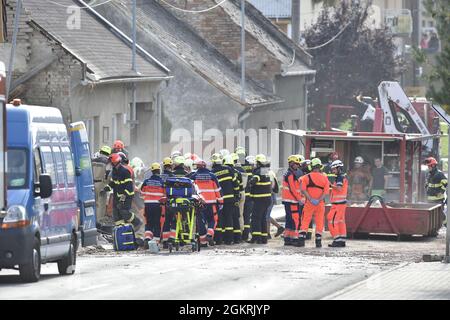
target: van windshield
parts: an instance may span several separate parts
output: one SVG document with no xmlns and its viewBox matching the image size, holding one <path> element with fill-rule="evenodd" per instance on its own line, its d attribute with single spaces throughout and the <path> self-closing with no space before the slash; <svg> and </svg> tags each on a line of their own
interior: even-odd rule
<svg viewBox="0 0 450 320">
<path fill-rule="evenodd" d="M 7 171 L 8 189 L 15 189 L 24 188 L 27 184 L 27 179 L 28 173 L 27 166 L 27 153 L 25 149 L 8 149 L 7 154 Z"/>
</svg>

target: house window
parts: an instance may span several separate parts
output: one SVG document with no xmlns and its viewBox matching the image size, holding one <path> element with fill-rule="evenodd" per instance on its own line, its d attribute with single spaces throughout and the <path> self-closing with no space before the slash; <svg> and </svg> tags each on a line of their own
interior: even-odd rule
<svg viewBox="0 0 450 320">
<path fill-rule="evenodd" d="M 116 141 L 118 139 L 119 133 L 119 128 L 121 115 L 119 112 L 118 114 L 114 114 L 112 118 L 112 130 L 111 135 L 112 141 Z"/>
<path fill-rule="evenodd" d="M 103 135 L 102 142 L 106 144 L 109 144 L 110 142 L 110 138 L 109 127 L 105 127 L 104 125 L 103 130 Z"/>
<path fill-rule="evenodd" d="M 86 121 L 85 119 L 86 128 L 88 136 L 88 139 L 91 146 L 95 145 L 94 144 L 95 134 L 95 130 L 94 119 L 87 119 Z"/>
</svg>

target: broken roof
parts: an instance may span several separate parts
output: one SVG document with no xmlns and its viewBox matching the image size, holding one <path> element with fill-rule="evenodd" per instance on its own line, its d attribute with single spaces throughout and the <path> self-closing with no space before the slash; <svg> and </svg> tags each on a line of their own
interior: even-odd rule
<svg viewBox="0 0 450 320">
<path fill-rule="evenodd" d="M 118 79 L 135 79 L 158 80 L 167 79 L 169 70 L 151 57 L 138 52 L 136 59 L 138 74 L 133 73 L 131 69 L 131 63 L 132 51 L 129 45 L 120 38 L 85 9 L 81 8 L 80 13 L 80 27 L 69 23 L 74 11 L 68 11 L 68 6 L 81 7 L 76 0 L 57 0 L 59 5 L 47 1 L 37 0 L 23 0 L 25 9 L 29 10 L 31 17 L 31 23 L 48 37 L 56 41 L 66 50 L 82 62 L 87 64 L 87 67 L 92 74 L 87 76 L 95 81 Z"/>
<path fill-rule="evenodd" d="M 141 43 L 150 53 L 154 45 L 160 46 L 184 63 L 191 69 L 205 79 L 212 85 L 238 103 L 251 106 L 263 105 L 282 102 L 283 100 L 262 88 L 251 79 L 247 78 L 246 85 L 245 100 L 244 104 L 240 98 L 241 92 L 240 73 L 236 66 L 214 47 L 202 38 L 188 25 L 174 16 L 171 12 L 155 1 L 146 1 L 137 3 L 137 21 L 138 29 L 145 32 L 147 37 L 151 42 Z M 132 0 L 117 0 L 95 8 L 98 13 L 114 17 L 118 14 L 122 15 L 126 21 L 131 21 L 132 14 L 131 9 Z"/>
<path fill-rule="evenodd" d="M 245 30 L 249 33 L 278 59 L 282 64 L 282 75 L 288 76 L 291 75 L 303 75 L 316 73 L 309 67 L 312 63 L 312 56 L 299 46 L 294 43 L 287 35 L 276 26 L 256 8 L 251 4 L 247 2 L 245 8 L 246 15 Z M 237 25 L 241 26 L 240 19 L 241 11 L 239 0 L 230 0 L 224 2 L 221 6 L 228 14 Z M 213 0 L 217 3 L 220 0 Z"/>
</svg>

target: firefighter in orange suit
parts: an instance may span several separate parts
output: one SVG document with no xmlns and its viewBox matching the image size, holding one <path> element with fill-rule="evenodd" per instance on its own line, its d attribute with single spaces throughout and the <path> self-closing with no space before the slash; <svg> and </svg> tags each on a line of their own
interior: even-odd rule
<svg viewBox="0 0 450 320">
<path fill-rule="evenodd" d="M 194 162 L 198 170 L 192 174 L 190 178 L 194 181 L 197 188 L 197 193 L 205 204 L 205 206 L 201 209 L 199 223 L 199 228 L 200 242 L 202 246 L 207 246 L 208 242 L 210 246 L 214 246 L 214 234 L 218 219 L 219 206 L 223 206 L 223 200 L 222 191 L 217 178 L 211 171 L 206 168 L 206 163 L 203 159 L 198 159 Z"/>
<path fill-rule="evenodd" d="M 298 155 L 290 155 L 288 159 L 289 168 L 283 177 L 282 188 L 282 203 L 284 204 L 286 216 L 286 221 L 284 235 L 284 245 L 289 246 L 287 245 L 299 246 L 300 244 L 299 239 L 300 215 L 303 207 L 302 196 L 300 189 L 300 181 L 299 181 L 302 171 L 299 170 L 301 159 Z"/>
<path fill-rule="evenodd" d="M 330 247 L 345 247 L 346 229 L 345 218 L 345 214 L 347 203 L 348 180 L 343 172 L 342 172 L 344 165 L 341 160 L 336 160 L 330 165 L 331 173 L 335 175 L 335 180 L 331 187 L 330 201 L 332 205 L 327 217 L 329 230 L 334 240 L 331 244 L 327 245 Z"/>
<path fill-rule="evenodd" d="M 159 163 L 153 163 L 151 166 L 152 175 L 144 181 L 141 187 L 141 195 L 143 196 L 145 204 L 145 218 L 146 220 L 144 238 L 145 243 L 144 247 L 148 249 L 148 242 L 154 239 L 158 242 L 160 241 L 161 233 L 161 218 L 165 213 L 165 205 L 164 207 L 165 194 L 164 181 L 160 175 L 161 171 L 161 167 Z"/>
<path fill-rule="evenodd" d="M 311 160 L 311 173 L 305 175 L 300 179 L 301 189 L 306 198 L 301 223 L 299 242 L 299 246 L 304 246 L 304 242 L 307 234 L 309 225 L 313 216 L 315 217 L 316 229 L 315 233 L 316 233 L 315 243 L 318 248 L 322 247 L 321 239 L 324 226 L 325 203 L 324 199 L 329 193 L 330 186 L 329 185 L 329 181 L 326 175 L 322 171 L 323 166 L 319 158 L 315 158 Z"/>
</svg>

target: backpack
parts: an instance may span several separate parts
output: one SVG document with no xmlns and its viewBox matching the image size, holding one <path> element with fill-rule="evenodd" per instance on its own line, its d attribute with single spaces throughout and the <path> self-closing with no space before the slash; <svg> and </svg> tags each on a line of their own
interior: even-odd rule
<svg viewBox="0 0 450 320">
<path fill-rule="evenodd" d="M 165 183 L 166 189 L 166 193 L 168 198 L 190 198 L 192 197 L 194 188 L 192 180 L 188 178 L 182 177 L 168 177 Z"/>
<path fill-rule="evenodd" d="M 134 229 L 131 224 L 123 224 L 114 227 L 113 232 L 113 245 L 115 251 L 130 251 L 136 249 L 136 241 Z"/>
</svg>

